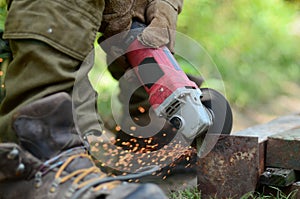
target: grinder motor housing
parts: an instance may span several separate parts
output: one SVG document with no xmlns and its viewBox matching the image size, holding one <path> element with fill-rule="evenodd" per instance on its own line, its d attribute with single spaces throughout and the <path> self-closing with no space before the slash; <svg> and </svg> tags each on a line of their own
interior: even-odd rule
<svg viewBox="0 0 300 199">
<path fill-rule="evenodd" d="M 180 67 L 174 57 L 166 46 L 158 48 L 152 48 L 142 45 L 136 38 L 128 47 L 127 59 L 132 66 L 139 79 L 142 83 L 146 91 L 149 95 L 149 101 L 157 116 L 166 118 L 171 123 L 188 139 L 193 139 L 200 134 L 208 129 L 212 125 L 213 113 L 203 106 L 201 102 L 202 92 L 194 82 L 188 79 L 188 77 Z"/>
</svg>

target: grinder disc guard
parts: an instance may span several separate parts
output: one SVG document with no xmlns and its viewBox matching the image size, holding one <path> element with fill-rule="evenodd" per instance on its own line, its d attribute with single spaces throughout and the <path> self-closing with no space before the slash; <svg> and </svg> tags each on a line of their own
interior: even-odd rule
<svg viewBox="0 0 300 199">
<path fill-rule="evenodd" d="M 213 119 L 213 123 L 208 129 L 206 134 L 197 138 L 196 138 L 198 157 L 202 157 L 206 155 L 214 146 L 217 141 L 217 136 L 212 137 L 208 135 L 211 134 L 217 135 L 224 134 L 230 134 L 232 127 L 233 119 L 231 107 L 226 99 L 222 94 L 215 90 L 210 88 L 201 88 L 202 93 L 203 95 L 201 99 L 202 104 L 211 112 Z"/>
</svg>

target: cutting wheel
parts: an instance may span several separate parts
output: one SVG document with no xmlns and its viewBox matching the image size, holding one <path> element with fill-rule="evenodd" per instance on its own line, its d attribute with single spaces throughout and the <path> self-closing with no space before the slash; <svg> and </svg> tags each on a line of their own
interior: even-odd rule
<svg viewBox="0 0 300 199">
<path fill-rule="evenodd" d="M 199 158 L 206 156 L 214 147 L 218 140 L 218 135 L 223 134 L 230 134 L 232 127 L 233 119 L 231 107 L 226 99 L 222 94 L 217 91 L 213 89 L 207 88 L 202 88 L 201 90 L 203 95 L 201 99 L 203 105 L 211 112 L 213 123 L 209 128 L 205 134 L 196 138 L 196 144 L 197 154 Z M 207 136 L 210 134 L 217 135 L 215 136 Z"/>
<path fill-rule="evenodd" d="M 222 94 L 215 90 L 210 88 L 201 88 L 201 89 L 203 96 L 201 99 L 202 104 L 208 109 L 209 109 L 213 117 L 213 125 L 209 127 L 208 132 L 206 133 L 219 134 L 230 134 L 232 127 L 233 119 L 231 107 L 226 99 Z"/>
</svg>

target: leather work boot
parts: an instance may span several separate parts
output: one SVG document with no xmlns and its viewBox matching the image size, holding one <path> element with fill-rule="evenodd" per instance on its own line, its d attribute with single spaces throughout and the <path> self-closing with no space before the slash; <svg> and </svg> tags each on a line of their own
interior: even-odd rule
<svg viewBox="0 0 300 199">
<path fill-rule="evenodd" d="M 15 143 L 0 143 L 0 183 L 6 180 L 19 179 L 23 178 L 27 176 L 32 175 L 33 168 L 38 168 L 42 163 L 41 161 L 36 158 L 28 152 L 22 149 L 21 148 L 20 146 Z"/>
<path fill-rule="evenodd" d="M 149 174 L 148 171 L 120 176 L 109 177 L 105 174 L 96 166 L 87 151 L 81 138 L 75 128 L 73 120 L 71 99 L 67 93 L 59 93 L 36 101 L 20 109 L 14 118 L 13 127 L 18 136 L 21 148 L 18 145 L 8 144 L 7 150 L 1 150 L 0 144 L 0 199 L 7 199 L 19 198 L 32 199 L 73 199 L 77 198 L 84 199 L 132 199 L 136 198 L 153 199 L 163 199 L 167 198 L 158 186 L 151 184 L 142 184 L 122 182 L 120 180 L 124 181 L 141 177 L 144 174 Z M 14 167 L 11 170 L 2 168 L 10 166 Z M 24 156 L 25 153 L 31 154 L 33 157 Z M 1 163 L 4 157 L 7 161 Z M 2 174 L 9 171 L 7 175 Z"/>
</svg>

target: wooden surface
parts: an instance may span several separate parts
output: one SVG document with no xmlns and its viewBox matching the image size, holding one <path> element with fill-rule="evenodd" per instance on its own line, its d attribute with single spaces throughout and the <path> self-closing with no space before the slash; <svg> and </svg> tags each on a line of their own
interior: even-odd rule
<svg viewBox="0 0 300 199">
<path fill-rule="evenodd" d="M 266 161 L 266 166 L 272 167 L 276 167 L 289 169 L 300 170 L 300 127 L 299 127 L 284 132 L 273 135 L 268 138 L 267 146 Z"/>
<path fill-rule="evenodd" d="M 292 115 L 282 116 L 267 123 L 247 128 L 245 130 L 239 131 L 234 133 L 234 135 L 245 136 L 258 137 L 260 143 L 261 142 L 266 141 L 270 136 L 296 128 L 300 127 L 300 114 L 294 114 Z"/>
</svg>

